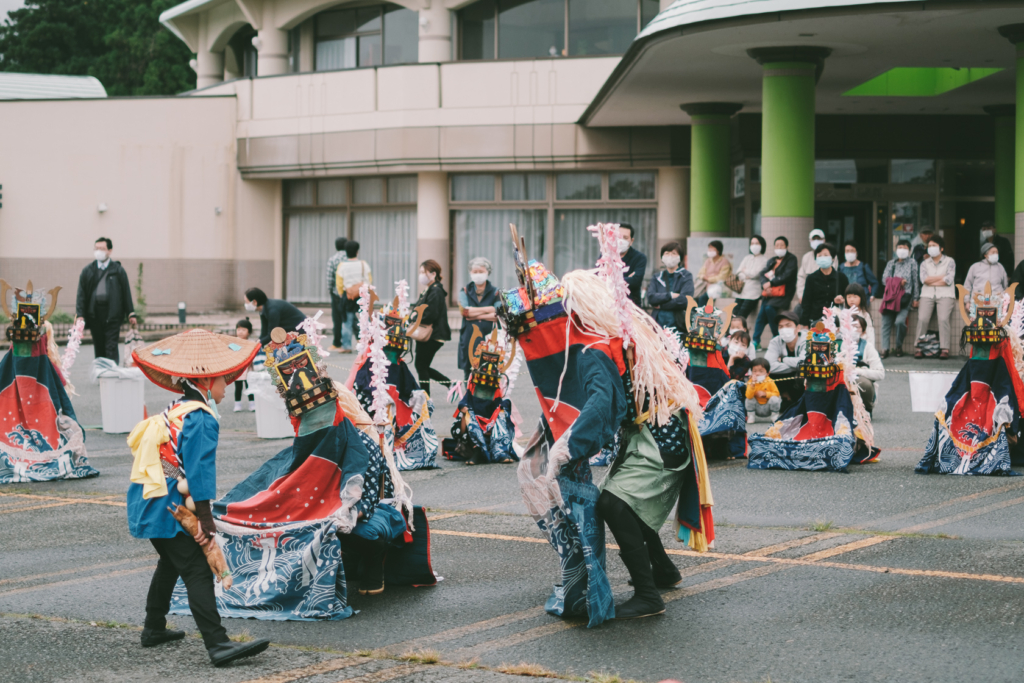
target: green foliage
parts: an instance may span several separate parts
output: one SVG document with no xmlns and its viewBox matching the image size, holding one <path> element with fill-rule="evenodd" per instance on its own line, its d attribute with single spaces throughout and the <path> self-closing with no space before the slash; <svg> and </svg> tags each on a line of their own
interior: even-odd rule
<svg viewBox="0 0 1024 683">
<path fill-rule="evenodd" d="M 75 316 L 63 310 L 57 310 L 50 316 L 49 321 L 53 324 L 73 324 L 75 321 Z"/>
<path fill-rule="evenodd" d="M 7 21 L 0 28 L 0 71 L 72 75 L 90 75 L 99 79 L 110 96 L 139 95 L 168 95 L 195 88 L 195 75 L 188 64 L 192 55 L 186 45 L 158 22 L 160 12 L 178 4 L 176 0 L 29 0 L 25 7 L 10 12 Z"/>
<path fill-rule="evenodd" d="M 141 261 L 138 266 L 138 271 L 135 286 L 135 297 L 134 308 L 136 319 L 140 324 L 144 322 L 147 316 L 147 303 L 143 288 L 143 264 Z"/>
</svg>

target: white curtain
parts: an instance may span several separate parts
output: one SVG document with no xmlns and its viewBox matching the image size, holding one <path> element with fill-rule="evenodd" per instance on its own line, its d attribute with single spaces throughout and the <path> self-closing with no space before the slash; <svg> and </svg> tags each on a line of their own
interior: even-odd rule
<svg viewBox="0 0 1024 683">
<path fill-rule="evenodd" d="M 369 177 L 365 178 L 358 178 L 353 181 L 353 204 L 384 204 L 384 196 L 383 192 L 384 182 L 381 177 Z"/>
<path fill-rule="evenodd" d="M 317 71 L 355 68 L 357 64 L 356 52 L 357 44 L 355 36 L 331 40 L 321 40 L 316 43 L 316 62 L 315 67 Z"/>
<path fill-rule="evenodd" d="M 347 217 L 344 212 L 297 214 L 288 216 L 287 274 L 286 291 L 287 300 L 295 302 L 326 303 L 331 300 L 326 279 L 326 263 L 335 252 L 334 245 L 336 238 L 347 235 Z"/>
<path fill-rule="evenodd" d="M 547 210 L 479 210 L 455 211 L 455 267 L 453 276 L 456 288 L 461 290 L 469 281 L 469 261 L 478 257 L 485 257 L 491 261 L 493 270 L 489 280 L 500 289 L 519 287 L 514 268 L 511 234 L 509 224 L 515 224 L 519 235 L 526 240 L 528 258 L 545 262 L 544 248 Z"/>
<path fill-rule="evenodd" d="M 598 222 L 631 224 L 635 230 L 633 247 L 648 256 L 648 278 L 657 262 L 656 253 L 656 209 L 582 209 L 574 210 L 556 209 L 556 215 L 554 271 L 560 276 L 571 270 L 594 267 L 599 256 L 599 249 L 596 238 L 585 228 Z"/>
<path fill-rule="evenodd" d="M 452 201 L 494 201 L 494 175 L 485 174 L 477 175 L 451 175 Z"/>
<path fill-rule="evenodd" d="M 387 199 L 388 203 L 415 203 L 417 200 L 417 176 L 396 176 L 387 179 Z"/>
<path fill-rule="evenodd" d="M 402 278 L 409 282 L 411 297 L 417 290 L 417 222 L 415 210 L 395 211 L 368 211 L 353 213 L 353 238 L 360 243 L 360 257 L 370 265 L 373 279 L 379 298 L 383 301 L 391 299 L 394 295 L 394 283 Z"/>
</svg>

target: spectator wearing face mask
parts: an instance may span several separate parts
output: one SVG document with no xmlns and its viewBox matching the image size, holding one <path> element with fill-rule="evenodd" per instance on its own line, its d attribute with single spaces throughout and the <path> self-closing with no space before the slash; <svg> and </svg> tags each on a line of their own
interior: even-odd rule
<svg viewBox="0 0 1024 683">
<path fill-rule="evenodd" d="M 496 318 L 495 307 L 498 297 L 498 290 L 489 280 L 492 270 L 492 263 L 487 258 L 479 257 L 469 261 L 470 281 L 459 293 L 459 306 L 463 321 L 459 336 L 458 367 L 464 371 L 464 379 L 468 379 L 472 369 L 470 361 L 470 344 L 475 329 L 479 329 L 482 337 L 478 340 L 478 344 L 492 332 Z"/>
<path fill-rule="evenodd" d="M 935 235 L 930 238 L 927 248 L 927 256 L 921 263 L 919 272 L 922 285 L 917 329 L 916 333 L 918 340 L 927 331 L 934 311 L 939 329 L 940 359 L 948 359 L 951 340 L 951 321 L 956 301 L 956 295 L 954 287 L 955 265 L 954 259 L 944 255 L 944 241 L 941 236 Z M 915 353 L 915 358 L 923 358 L 923 352 L 919 348 Z"/>
<path fill-rule="evenodd" d="M 906 322 L 910 309 L 918 306 L 920 295 L 920 286 L 919 269 L 917 262 L 911 257 L 910 244 L 907 240 L 899 240 L 896 246 L 894 258 L 888 262 L 883 272 L 884 294 L 882 304 L 882 358 L 886 358 L 890 353 L 890 342 L 893 338 L 893 330 L 895 326 L 895 347 L 892 352 L 897 358 L 903 355 L 902 347 L 907 330 Z"/>
<path fill-rule="evenodd" d="M 1014 255 L 1012 246 L 1009 240 L 1002 235 L 995 232 L 995 229 L 992 221 L 986 221 L 982 223 L 980 234 L 980 238 L 983 243 L 989 243 L 996 247 L 998 251 L 998 261 L 1003 267 L 1009 279 L 1014 269 Z"/>
<path fill-rule="evenodd" d="M 928 244 L 935 233 L 929 226 L 924 226 L 916 237 L 911 242 L 912 252 L 912 256 L 919 264 L 928 256 L 927 252 Z"/>
<path fill-rule="evenodd" d="M 845 275 L 835 267 L 833 253 L 836 249 L 830 244 L 826 242 L 817 246 L 815 250 L 816 263 L 818 270 L 808 276 L 800 319 L 803 326 L 810 327 L 823 317 L 823 309 L 834 304 L 845 305 L 845 292 L 849 283 Z"/>
<path fill-rule="evenodd" d="M 815 250 L 821 245 L 825 243 L 825 239 L 824 232 L 819 229 L 814 229 L 809 233 L 810 247 L 810 251 L 806 252 L 801 259 L 799 269 L 797 273 L 796 290 L 794 301 L 799 304 L 803 304 L 807 278 L 813 273 L 820 269 L 816 262 Z M 837 261 L 832 265 L 838 265 Z"/>
<path fill-rule="evenodd" d="M 694 284 L 692 276 L 686 269 L 680 266 L 682 247 L 678 242 L 670 242 L 661 247 L 661 259 L 665 269 L 655 275 L 650 282 L 647 291 L 647 300 L 652 309 L 652 314 L 656 322 L 663 327 L 685 332 L 685 313 L 687 305 L 687 297 L 694 295 Z"/>
<path fill-rule="evenodd" d="M 756 356 L 756 350 L 753 343 L 750 342 L 749 329 L 746 319 L 735 315 L 735 308 L 734 313 L 731 319 L 729 329 L 720 341 L 721 347 L 728 349 L 731 337 L 738 331 L 743 331 L 747 336 L 748 341 L 746 351 L 749 359 L 753 360 Z"/>
<path fill-rule="evenodd" d="M 854 321 L 860 332 L 860 337 L 855 355 L 855 364 L 857 368 L 857 382 L 860 394 L 866 410 L 871 415 L 877 394 L 877 383 L 883 380 L 885 375 L 884 367 L 872 339 L 868 337 L 866 320 L 862 316 L 854 315 Z"/>
<path fill-rule="evenodd" d="M 634 241 L 635 231 L 632 225 L 622 222 L 619 226 L 619 234 L 618 245 L 620 256 L 627 267 L 624 276 L 629 292 L 629 297 L 637 306 L 641 306 L 642 285 L 647 268 L 647 256 L 632 247 Z"/>
<path fill-rule="evenodd" d="M 725 287 L 723 283 L 732 275 L 732 266 L 727 257 L 723 255 L 723 243 L 717 239 L 709 242 L 706 257 L 697 275 L 696 286 L 697 291 L 703 290 L 697 300 L 698 304 L 705 305 L 709 299 L 723 298 Z"/>
<path fill-rule="evenodd" d="M 422 325 L 430 325 L 432 329 L 430 337 L 427 341 L 416 341 L 414 366 L 416 370 L 421 388 L 429 397 L 431 381 L 436 381 L 444 387 L 450 387 L 450 379 L 442 373 L 432 367 L 433 359 L 445 342 L 451 340 L 451 332 L 447 316 L 447 295 L 442 283 L 442 270 L 440 264 L 434 260 L 430 259 L 420 264 L 418 280 L 423 292 L 412 307 L 414 311 L 419 305 L 427 305 L 420 320 Z"/>
<path fill-rule="evenodd" d="M 774 257 L 770 258 L 759 278 L 762 289 L 762 305 L 755 323 L 753 342 L 760 344 L 765 326 L 770 326 L 773 335 L 778 335 L 777 319 L 781 311 L 787 310 L 794 295 L 798 266 L 796 258 L 788 252 L 788 238 L 779 235 L 774 242 Z"/>
<path fill-rule="evenodd" d="M 244 307 L 247 312 L 259 312 L 261 326 L 259 343 L 265 347 L 271 340 L 271 333 L 274 328 L 281 327 L 287 332 L 295 331 L 298 327 L 307 317 L 302 311 L 289 302 L 281 299 L 271 299 L 259 288 L 254 287 L 246 290 L 244 294 Z"/>
<path fill-rule="evenodd" d="M 871 319 L 871 304 L 862 286 L 855 283 L 848 284 L 845 294 L 845 302 L 846 308 L 850 309 L 856 315 L 862 316 L 865 320 L 867 328 L 867 334 L 872 343 L 875 344 L 875 335 L 873 325 Z"/>
<path fill-rule="evenodd" d="M 752 360 L 748 355 L 747 351 L 750 345 L 750 336 L 745 330 L 736 330 L 729 338 L 727 346 L 727 366 L 729 373 L 730 379 L 743 381 L 751 367 Z"/>
<path fill-rule="evenodd" d="M 759 235 L 755 235 L 750 239 L 749 254 L 744 257 L 736 271 L 736 275 L 743 284 L 743 288 L 736 297 L 736 306 L 733 311 L 733 317 L 746 318 L 757 309 L 758 302 L 761 297 L 761 284 L 758 277 L 764 270 L 769 257 L 766 251 L 766 243 L 763 237 Z"/>
<path fill-rule="evenodd" d="M 876 297 L 879 293 L 878 280 L 867 263 L 860 260 L 857 246 L 851 241 L 846 241 L 843 246 L 843 262 L 839 263 L 839 271 L 846 276 L 849 284 L 858 284 L 863 287 L 868 298 Z"/>
<path fill-rule="evenodd" d="M 1008 279 L 1005 271 L 1000 263 L 998 247 L 987 241 L 981 248 L 981 260 L 971 265 L 964 282 L 965 289 L 972 294 L 980 294 L 984 292 L 986 283 L 991 283 L 991 291 L 993 295 L 1003 292 L 1008 287 Z"/>
<path fill-rule="evenodd" d="M 782 401 L 779 412 L 784 412 L 796 402 L 804 392 L 804 382 L 798 379 L 798 366 L 804 359 L 806 352 L 806 337 L 797 330 L 799 319 L 794 311 L 784 311 L 778 315 L 778 335 L 771 340 L 764 357 L 770 366 L 770 377 L 778 382 Z"/>
</svg>

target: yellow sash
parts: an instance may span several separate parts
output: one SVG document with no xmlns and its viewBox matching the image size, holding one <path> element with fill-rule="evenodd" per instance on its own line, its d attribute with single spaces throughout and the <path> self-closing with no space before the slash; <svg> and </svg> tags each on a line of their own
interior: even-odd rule
<svg viewBox="0 0 1024 683">
<path fill-rule="evenodd" d="M 130 482 L 143 485 L 143 499 L 167 496 L 168 492 L 160 456 L 160 447 L 171 439 L 167 424 L 168 420 L 176 429 L 180 431 L 185 416 L 196 410 L 204 410 L 214 416 L 212 409 L 201 401 L 187 401 L 178 404 L 166 411 L 166 421 L 164 413 L 154 416 L 138 423 L 127 438 L 127 442 L 132 451 L 134 460 L 130 477 Z"/>
</svg>

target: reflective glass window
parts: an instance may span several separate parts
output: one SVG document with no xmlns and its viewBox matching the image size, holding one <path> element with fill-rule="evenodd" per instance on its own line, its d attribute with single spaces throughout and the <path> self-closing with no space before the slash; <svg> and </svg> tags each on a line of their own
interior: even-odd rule
<svg viewBox="0 0 1024 683">
<path fill-rule="evenodd" d="M 995 166 L 993 161 L 946 161 L 943 165 L 940 190 L 944 195 L 965 197 L 974 196 L 995 196 Z"/>
<path fill-rule="evenodd" d="M 858 182 L 857 166 L 855 161 L 851 159 L 831 159 L 827 160 L 815 160 L 815 183 L 823 183 L 852 184 Z"/>
<path fill-rule="evenodd" d="M 494 176 L 489 174 L 464 174 L 451 176 L 451 195 L 452 201 L 493 201 L 495 197 L 494 190 Z"/>
<path fill-rule="evenodd" d="M 418 12 L 403 8 L 388 8 L 384 14 L 384 28 L 383 33 L 384 45 L 383 50 L 384 64 L 393 64 L 414 63 L 418 62 Z"/>
<path fill-rule="evenodd" d="M 502 179 L 502 201 L 542 201 L 546 199 L 546 178 L 544 174 L 503 174 Z"/>
<path fill-rule="evenodd" d="M 367 178 L 358 178 L 353 181 L 353 198 L 355 204 L 380 204 L 384 203 L 384 196 L 383 189 L 384 183 L 382 179 L 378 177 L 371 177 Z"/>
<path fill-rule="evenodd" d="M 655 173 L 609 173 L 609 196 L 610 200 L 623 199 L 655 199 Z"/>
<path fill-rule="evenodd" d="M 398 176 L 388 178 L 387 183 L 387 199 L 388 203 L 415 203 L 417 200 L 417 176 Z"/>
<path fill-rule="evenodd" d="M 347 181 L 343 179 L 333 179 L 317 181 L 317 205 L 343 205 L 347 203 Z"/>
<path fill-rule="evenodd" d="M 601 175 L 597 173 L 563 173 L 556 176 L 556 199 L 561 200 L 601 200 Z"/>
<path fill-rule="evenodd" d="M 931 184 L 935 182 L 935 161 L 928 159 L 892 159 L 891 164 L 892 173 L 891 182 L 895 184 Z"/>
<path fill-rule="evenodd" d="M 576 56 L 606 54 L 623 54 L 637 33 L 637 4 L 635 0 L 568 0 L 569 20 L 569 38 L 568 49 L 569 55 Z"/>
<path fill-rule="evenodd" d="M 498 57 L 504 59 L 513 59 L 563 55 L 565 27 L 566 0 L 500 0 L 498 20 Z"/>
<path fill-rule="evenodd" d="M 461 51 L 461 59 L 467 60 L 496 59 L 495 42 L 495 32 L 497 5 L 496 0 L 482 0 L 459 11 Z"/>
<path fill-rule="evenodd" d="M 289 206 L 312 206 L 314 202 L 313 185 L 313 181 L 299 180 L 287 181 L 287 194 Z"/>
</svg>

